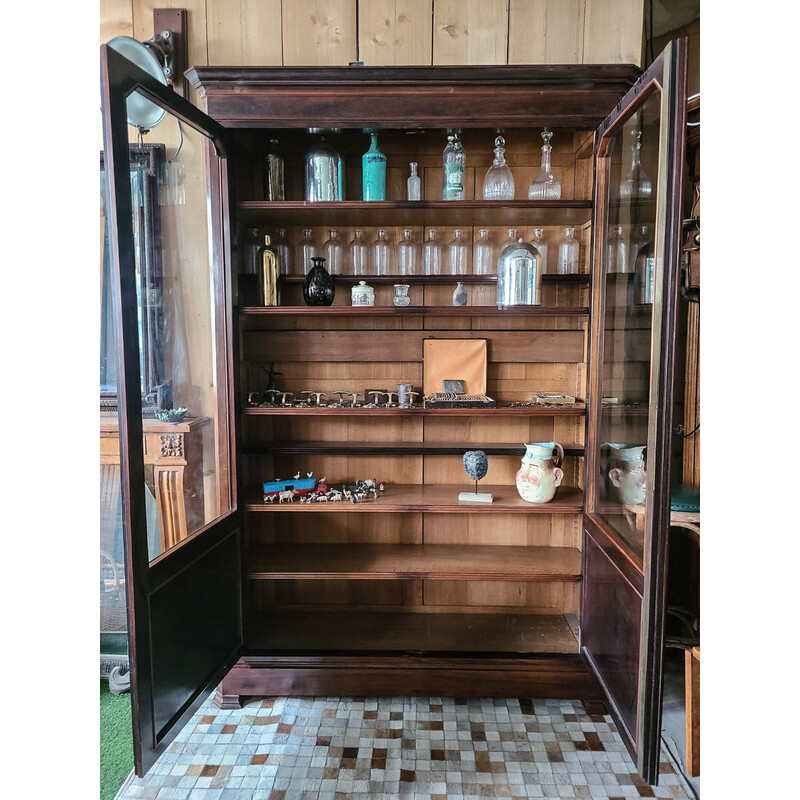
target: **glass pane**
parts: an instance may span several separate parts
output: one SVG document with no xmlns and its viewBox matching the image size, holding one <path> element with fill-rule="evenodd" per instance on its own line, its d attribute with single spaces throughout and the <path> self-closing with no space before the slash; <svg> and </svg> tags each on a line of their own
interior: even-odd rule
<svg viewBox="0 0 800 800">
<path fill-rule="evenodd" d="M 658 173 L 661 101 L 660 93 L 654 90 L 610 137 L 603 166 L 609 173 L 608 221 L 604 236 L 604 256 L 605 290 L 603 310 L 603 345 L 599 374 L 601 403 L 598 424 L 600 451 L 594 478 L 597 489 L 594 511 L 608 523 L 641 562 L 643 557 L 646 484 L 653 290 L 655 257 L 654 240 L 656 225 L 655 183 Z"/>
<path fill-rule="evenodd" d="M 223 331 L 217 329 L 217 304 L 221 295 L 216 267 L 211 261 L 206 172 L 206 136 L 169 113 L 152 131 L 141 132 L 129 127 L 134 242 L 136 258 L 145 476 L 148 504 L 155 513 L 147 513 L 148 551 L 151 560 L 179 543 L 231 509 L 227 443 L 228 435 L 227 381 Z"/>
</svg>

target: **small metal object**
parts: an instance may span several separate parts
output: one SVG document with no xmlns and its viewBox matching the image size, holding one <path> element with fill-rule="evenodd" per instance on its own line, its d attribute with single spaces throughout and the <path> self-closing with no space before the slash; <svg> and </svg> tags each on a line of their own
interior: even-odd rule
<svg viewBox="0 0 800 800">
<path fill-rule="evenodd" d="M 291 406 L 293 402 L 287 402 L 286 398 L 289 397 L 293 399 L 295 394 L 291 392 L 280 392 L 281 400 L 281 406 Z"/>
<path fill-rule="evenodd" d="M 259 405 L 261 401 L 261 393 L 257 392 L 250 392 L 247 399 L 248 405 L 255 406 Z M 259 398 L 257 400 L 253 398 Z"/>
<path fill-rule="evenodd" d="M 409 400 L 409 407 L 414 407 L 414 402 L 413 398 L 418 396 L 421 394 L 416 392 L 411 391 L 407 393 L 407 394 L 410 399 Z"/>
<path fill-rule="evenodd" d="M 397 405 L 397 402 L 392 402 L 392 397 L 397 398 L 398 394 L 399 393 L 386 391 L 385 394 L 387 395 L 387 399 L 386 406 L 389 407 L 393 407 Z"/>
</svg>

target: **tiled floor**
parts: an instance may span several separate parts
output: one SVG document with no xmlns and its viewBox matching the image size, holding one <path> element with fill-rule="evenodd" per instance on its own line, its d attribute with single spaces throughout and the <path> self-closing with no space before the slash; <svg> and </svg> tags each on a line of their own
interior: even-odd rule
<svg viewBox="0 0 800 800">
<path fill-rule="evenodd" d="M 251 702 L 241 709 L 221 711 L 208 699 L 143 779 L 131 777 L 117 794 L 117 800 L 322 800 L 414 798 L 421 800 L 470 800 L 477 798 L 595 798 L 606 800 L 644 797 L 688 798 L 686 786 L 666 752 L 661 759 L 659 787 L 652 787 L 640 780 L 609 715 L 587 715 L 582 702 L 565 700 L 423 698 L 270 698 Z"/>
</svg>

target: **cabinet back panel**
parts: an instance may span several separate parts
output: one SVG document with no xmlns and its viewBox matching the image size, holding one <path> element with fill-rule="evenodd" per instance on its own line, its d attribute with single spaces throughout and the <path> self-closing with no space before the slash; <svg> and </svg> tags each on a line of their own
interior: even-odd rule
<svg viewBox="0 0 800 800">
<path fill-rule="evenodd" d="M 424 516 L 424 544 L 540 546 L 569 547 L 580 548 L 580 518 L 576 515 L 544 515 L 540 514 L 522 515 L 499 514 L 493 515 L 488 525 L 486 515 L 466 514 L 436 514 Z"/>
</svg>

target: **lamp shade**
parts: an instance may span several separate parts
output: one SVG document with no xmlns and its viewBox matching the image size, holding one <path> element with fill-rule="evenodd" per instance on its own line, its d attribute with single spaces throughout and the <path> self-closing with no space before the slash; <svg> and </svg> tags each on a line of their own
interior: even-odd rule
<svg viewBox="0 0 800 800">
<path fill-rule="evenodd" d="M 162 66 L 152 51 L 142 43 L 130 37 L 124 36 L 117 36 L 109 41 L 108 45 L 148 74 L 166 86 L 167 82 Z M 129 124 L 141 129 L 150 130 L 159 124 L 166 117 L 166 111 L 141 95 L 137 92 L 132 92 L 126 100 L 127 120 Z"/>
</svg>

